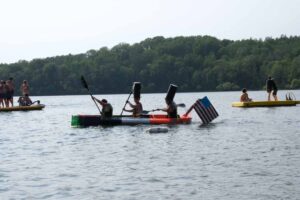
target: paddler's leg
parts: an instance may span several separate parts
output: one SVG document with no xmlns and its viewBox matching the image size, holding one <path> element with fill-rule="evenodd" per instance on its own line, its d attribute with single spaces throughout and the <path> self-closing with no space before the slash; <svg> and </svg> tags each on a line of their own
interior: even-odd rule
<svg viewBox="0 0 300 200">
<path fill-rule="evenodd" d="M 278 101 L 277 94 L 277 90 L 273 90 L 273 93 L 272 93 L 275 101 Z"/>
<path fill-rule="evenodd" d="M 268 101 L 271 101 L 271 91 L 268 91 Z"/>
</svg>

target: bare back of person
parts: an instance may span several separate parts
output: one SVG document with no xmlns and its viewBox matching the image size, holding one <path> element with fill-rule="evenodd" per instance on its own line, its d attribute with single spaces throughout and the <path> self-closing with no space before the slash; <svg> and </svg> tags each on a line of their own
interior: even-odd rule
<svg viewBox="0 0 300 200">
<path fill-rule="evenodd" d="M 21 86 L 21 90 L 24 97 L 26 94 L 29 95 L 29 86 L 27 82 L 27 81 L 24 80 Z"/>
</svg>

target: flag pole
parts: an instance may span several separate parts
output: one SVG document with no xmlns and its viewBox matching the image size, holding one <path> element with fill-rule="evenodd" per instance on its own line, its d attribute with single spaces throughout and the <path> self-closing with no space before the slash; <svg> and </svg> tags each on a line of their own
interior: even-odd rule
<svg viewBox="0 0 300 200">
<path fill-rule="evenodd" d="M 194 109 L 195 103 L 186 111 L 187 112 L 183 115 L 186 116 Z"/>
</svg>

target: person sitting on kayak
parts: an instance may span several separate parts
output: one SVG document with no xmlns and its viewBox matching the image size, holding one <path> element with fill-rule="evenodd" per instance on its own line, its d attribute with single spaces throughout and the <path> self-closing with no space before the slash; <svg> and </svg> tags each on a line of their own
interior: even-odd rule
<svg viewBox="0 0 300 200">
<path fill-rule="evenodd" d="M 31 99 L 30 99 L 28 94 L 24 94 L 26 95 L 24 96 L 19 97 L 18 102 L 20 107 L 21 106 L 29 106 L 33 104 Z"/>
<path fill-rule="evenodd" d="M 165 99 L 167 106 L 167 108 L 161 109 L 157 109 L 165 112 L 167 112 L 169 118 L 175 118 L 179 117 L 177 115 L 177 107 L 176 103 L 172 100 L 168 100 L 167 98 Z"/>
<path fill-rule="evenodd" d="M 140 99 L 141 98 L 138 97 L 134 98 L 135 105 L 133 104 L 129 101 L 125 102 L 129 104 L 129 106 L 133 109 L 128 109 L 124 108 L 123 110 L 127 112 L 132 112 L 134 117 L 138 117 L 142 114 L 143 110 L 142 103 L 141 105 Z"/>
<path fill-rule="evenodd" d="M 249 98 L 247 91 L 247 89 L 245 88 L 243 88 L 241 97 L 240 98 L 240 102 L 251 102 L 252 100 L 253 99 Z"/>
<path fill-rule="evenodd" d="M 111 118 L 113 114 L 113 108 L 111 104 L 105 99 L 100 100 L 94 97 L 92 97 L 93 99 L 99 103 L 102 107 L 102 112 L 101 110 L 102 114 L 101 117 L 104 118 Z"/>
</svg>

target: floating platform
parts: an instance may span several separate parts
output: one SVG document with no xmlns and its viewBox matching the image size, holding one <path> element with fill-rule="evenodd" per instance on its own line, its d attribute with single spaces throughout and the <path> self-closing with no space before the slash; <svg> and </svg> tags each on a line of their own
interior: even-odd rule
<svg viewBox="0 0 300 200">
<path fill-rule="evenodd" d="M 28 111 L 37 110 L 41 110 L 46 106 L 43 104 L 38 104 L 36 105 L 26 106 L 22 106 L 6 107 L 3 108 L 3 107 L 0 108 L 0 112 L 4 112 L 17 111 Z"/>
<path fill-rule="evenodd" d="M 74 115 L 72 116 L 71 125 L 73 127 L 78 127 L 99 126 L 107 126 L 128 125 L 137 125 L 142 124 L 146 125 L 171 124 L 187 124 L 191 123 L 192 118 L 189 116 L 185 116 L 183 115 L 177 118 L 170 118 L 166 115 L 161 114 L 156 114 L 154 115 L 144 115 L 140 117 L 124 116 L 114 116 L 110 118 L 106 118 L 104 119 L 99 115 Z"/>
<path fill-rule="evenodd" d="M 287 106 L 295 106 L 300 103 L 300 101 L 296 101 L 289 100 L 285 101 L 261 101 L 243 102 L 233 102 L 232 105 L 234 107 L 270 107 Z"/>
</svg>

